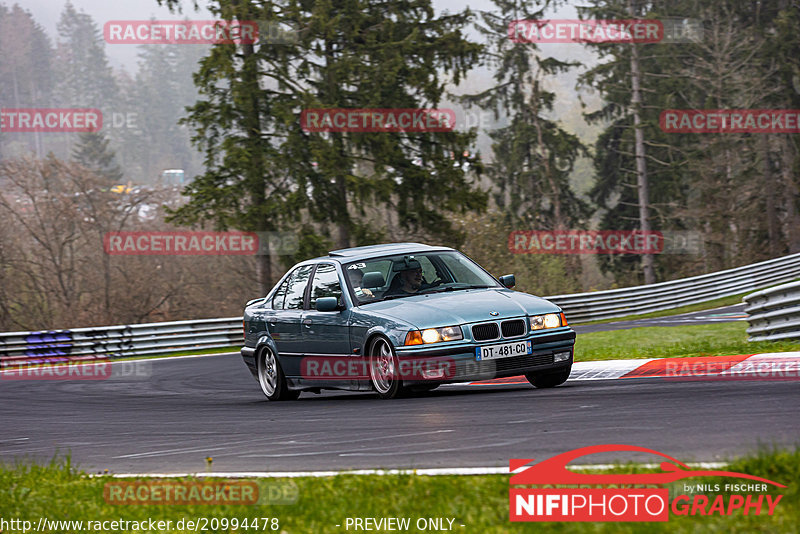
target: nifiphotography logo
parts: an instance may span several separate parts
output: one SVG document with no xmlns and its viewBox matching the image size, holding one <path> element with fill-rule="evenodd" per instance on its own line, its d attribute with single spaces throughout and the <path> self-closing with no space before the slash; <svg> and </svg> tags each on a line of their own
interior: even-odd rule
<svg viewBox="0 0 800 534">
<path fill-rule="evenodd" d="M 694 470 L 676 459 L 651 449 L 631 445 L 608 444 L 579 448 L 531 465 L 532 459 L 510 459 L 510 469 L 512 473 L 524 466 L 529 466 L 510 477 L 510 522 L 535 522 L 558 521 L 581 522 L 664 522 L 669 520 L 670 515 L 685 516 L 743 515 L 747 516 L 772 515 L 783 496 L 766 493 L 769 485 L 781 488 L 787 487 L 780 483 L 744 473 L 710 470 Z M 614 474 L 585 474 L 567 470 L 567 464 L 582 456 L 607 452 L 633 452 L 653 454 L 661 458 L 660 473 Z M 748 480 L 721 484 L 682 484 L 670 501 L 670 489 L 662 486 L 681 480 L 696 477 L 722 477 Z M 513 487 L 534 485 L 544 488 Z"/>
</svg>

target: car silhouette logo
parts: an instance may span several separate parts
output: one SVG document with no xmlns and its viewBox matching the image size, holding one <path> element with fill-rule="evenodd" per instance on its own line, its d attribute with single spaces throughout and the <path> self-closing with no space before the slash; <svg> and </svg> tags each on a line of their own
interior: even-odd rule
<svg viewBox="0 0 800 534">
<path fill-rule="evenodd" d="M 782 488 L 786 486 L 768 479 L 737 472 L 710 470 L 694 470 L 676 459 L 651 449 L 636 446 L 612 444 L 578 448 L 558 455 L 532 465 L 511 476 L 510 485 L 548 485 L 637 484 L 666 484 L 690 477 L 708 476 L 742 478 L 770 484 Z M 582 456 L 598 453 L 622 451 L 640 452 L 653 454 L 670 461 L 663 461 L 660 465 L 662 472 L 631 474 L 586 474 L 570 471 L 566 467 L 571 461 Z M 512 472 L 531 463 L 533 459 L 515 459 L 510 461 L 510 468 Z"/>
</svg>

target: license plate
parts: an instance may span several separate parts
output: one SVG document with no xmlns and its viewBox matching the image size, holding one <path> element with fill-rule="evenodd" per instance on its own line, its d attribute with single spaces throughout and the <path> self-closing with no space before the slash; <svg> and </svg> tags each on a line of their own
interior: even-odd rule
<svg viewBox="0 0 800 534">
<path fill-rule="evenodd" d="M 506 358 L 521 355 L 532 354 L 532 346 L 531 341 L 521 341 L 517 342 L 500 344 L 478 347 L 476 347 L 476 361 Z"/>
</svg>

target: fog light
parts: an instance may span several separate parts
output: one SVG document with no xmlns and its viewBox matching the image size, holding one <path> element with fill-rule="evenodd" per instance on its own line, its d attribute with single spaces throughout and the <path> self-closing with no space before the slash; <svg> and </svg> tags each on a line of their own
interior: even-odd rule
<svg viewBox="0 0 800 534">
<path fill-rule="evenodd" d="M 555 353 L 554 356 L 554 362 L 558 362 L 567 361 L 569 360 L 571 353 L 569 352 L 561 352 L 559 353 Z"/>
</svg>

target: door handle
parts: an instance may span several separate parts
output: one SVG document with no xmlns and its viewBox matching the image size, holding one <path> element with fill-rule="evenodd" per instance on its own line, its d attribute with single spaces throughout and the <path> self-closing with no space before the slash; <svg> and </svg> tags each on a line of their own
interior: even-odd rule
<svg viewBox="0 0 800 534">
<path fill-rule="evenodd" d="M 311 318 L 304 318 L 302 322 L 304 326 L 308 327 L 309 328 L 312 326 L 313 322 Z"/>
</svg>

